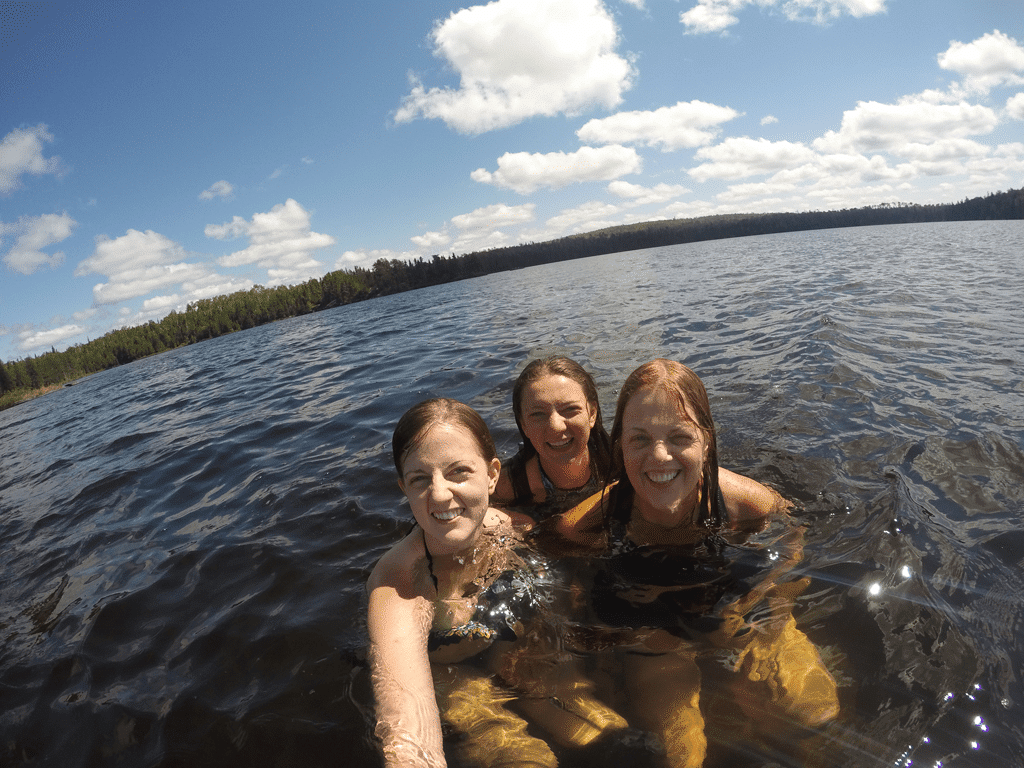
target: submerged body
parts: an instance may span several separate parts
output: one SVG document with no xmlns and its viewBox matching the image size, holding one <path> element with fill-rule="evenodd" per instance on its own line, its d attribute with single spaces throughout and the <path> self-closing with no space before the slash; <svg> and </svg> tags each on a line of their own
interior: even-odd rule
<svg viewBox="0 0 1024 768">
<path fill-rule="evenodd" d="M 612 434 L 613 466 L 618 469 L 618 481 L 552 522 L 560 536 L 589 552 L 596 567 L 588 591 L 590 617 L 613 639 L 622 687 L 633 706 L 632 722 L 661 736 L 671 768 L 695 768 L 702 764 L 708 747 L 700 702 L 701 674 L 697 659 L 715 654 L 730 660 L 737 703 L 753 722 L 771 727 L 815 727 L 835 717 L 839 710 L 835 683 L 810 641 L 794 625 L 791 602 L 802 583 L 779 581 L 800 559 L 798 529 L 782 541 L 785 557 L 742 546 L 745 531 L 754 532 L 785 516 L 788 505 L 778 493 L 755 481 L 718 467 L 716 442 L 706 393 L 695 373 L 677 363 L 658 360 L 640 367 L 626 381 L 620 395 Z M 748 619 L 756 605 L 760 612 L 755 622 Z"/>
</svg>

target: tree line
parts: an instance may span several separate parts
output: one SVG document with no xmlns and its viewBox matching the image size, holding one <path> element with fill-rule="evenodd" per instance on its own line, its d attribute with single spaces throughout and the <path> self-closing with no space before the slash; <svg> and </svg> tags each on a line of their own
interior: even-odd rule
<svg viewBox="0 0 1024 768">
<path fill-rule="evenodd" d="M 472 253 L 406 261 L 379 259 L 371 267 L 335 271 L 295 286 L 261 287 L 189 303 L 183 312 L 173 311 L 161 320 L 115 330 L 82 344 L 0 364 L 0 409 L 20 401 L 25 393 L 38 391 L 148 356 L 270 322 L 395 293 L 503 271 L 610 253 L 707 240 L 808 230 L 888 224 L 1024 218 L 1024 188 L 946 204 L 925 205 L 894 203 L 853 209 L 793 213 L 735 214 L 624 225 L 539 243 L 530 243 Z"/>
</svg>

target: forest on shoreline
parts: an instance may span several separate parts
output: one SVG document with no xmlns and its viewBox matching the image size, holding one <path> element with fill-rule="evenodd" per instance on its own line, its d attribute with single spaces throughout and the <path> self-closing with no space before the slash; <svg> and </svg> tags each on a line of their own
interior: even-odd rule
<svg viewBox="0 0 1024 768">
<path fill-rule="evenodd" d="M 275 321 L 390 294 L 510 270 L 604 254 L 708 240 L 821 229 L 925 222 L 1024 219 L 1024 188 L 946 204 L 887 204 L 839 211 L 720 215 L 689 219 L 661 220 L 613 227 L 539 243 L 529 243 L 478 252 L 407 261 L 379 259 L 371 267 L 335 271 L 298 285 L 269 288 L 257 285 L 251 289 L 190 303 L 183 312 L 173 311 L 161 320 L 115 330 L 84 344 L 0 364 L 0 410 L 84 376 L 176 348 Z"/>
</svg>

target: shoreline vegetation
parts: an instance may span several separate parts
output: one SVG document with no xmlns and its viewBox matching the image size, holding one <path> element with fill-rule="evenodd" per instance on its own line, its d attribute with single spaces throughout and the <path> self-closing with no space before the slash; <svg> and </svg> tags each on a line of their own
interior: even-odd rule
<svg viewBox="0 0 1024 768">
<path fill-rule="evenodd" d="M 173 311 L 161 320 L 114 330 L 99 338 L 58 352 L 54 349 L 41 355 L 0 363 L 0 410 L 63 387 L 82 377 L 166 351 L 271 322 L 373 298 L 504 271 L 598 255 L 686 243 L 747 236 L 825 229 L 892 224 L 958 221 L 1024 219 L 1024 188 L 946 204 L 925 205 L 889 203 L 854 209 L 794 213 L 732 214 L 686 219 L 660 220 L 612 227 L 538 243 L 528 243 L 478 252 L 407 261 L 379 259 L 371 267 L 335 271 L 298 285 L 267 288 L 263 286 L 190 303 L 184 312 Z"/>
</svg>

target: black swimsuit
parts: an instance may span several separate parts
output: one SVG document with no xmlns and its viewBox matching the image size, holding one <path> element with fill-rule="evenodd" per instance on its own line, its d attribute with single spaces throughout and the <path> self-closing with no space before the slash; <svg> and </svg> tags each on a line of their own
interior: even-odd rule
<svg viewBox="0 0 1024 768">
<path fill-rule="evenodd" d="M 595 615 L 604 624 L 619 628 L 661 628 L 676 636 L 693 638 L 714 631 L 722 622 L 716 610 L 750 590 L 763 576 L 770 564 L 764 551 L 729 544 L 717 531 L 724 527 L 725 503 L 720 489 L 712 513 L 708 536 L 693 545 L 638 545 L 627 536 L 627 524 L 632 505 L 632 493 L 616 488 L 608 526 L 608 550 L 606 555 L 596 559 L 597 568 L 593 581 L 591 605 Z"/>
<path fill-rule="evenodd" d="M 535 599 L 529 587 L 528 575 L 520 570 L 504 572 L 477 594 L 475 610 L 470 620 L 458 626 L 443 630 L 431 629 L 428 638 L 428 652 L 469 639 L 492 641 L 516 639 L 516 627 L 534 607 Z M 424 547 L 432 580 L 436 589 L 438 585 L 437 579 L 433 572 L 433 560 L 428 548 Z M 462 597 L 474 597 L 470 594 Z"/>
</svg>

